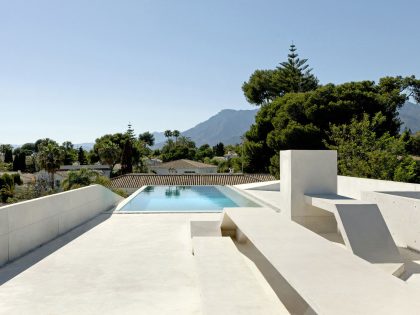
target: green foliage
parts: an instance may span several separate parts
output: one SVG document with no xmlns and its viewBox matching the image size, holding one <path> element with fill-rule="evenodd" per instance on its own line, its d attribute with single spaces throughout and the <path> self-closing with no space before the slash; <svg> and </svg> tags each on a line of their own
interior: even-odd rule
<svg viewBox="0 0 420 315">
<path fill-rule="evenodd" d="M 207 144 L 200 146 L 196 151 L 195 156 L 195 160 L 200 161 L 204 161 L 205 158 L 210 158 L 210 159 L 214 157 L 214 152 L 212 148 Z"/>
<path fill-rule="evenodd" d="M 371 120 L 366 113 L 361 120 L 353 119 L 350 124 L 335 125 L 331 126 L 329 140 L 330 144 L 326 143 L 327 148 L 338 151 L 338 169 L 340 174 L 350 176 L 409 182 L 415 181 L 416 175 L 416 163 L 407 153 L 406 147 L 408 143 L 405 136 L 391 136 L 388 132 L 378 135 L 377 131 L 386 119 L 383 114 L 377 113 Z"/>
<path fill-rule="evenodd" d="M 148 146 L 153 146 L 155 142 L 155 139 L 153 135 L 149 132 L 145 132 L 141 134 L 140 134 L 138 138 L 140 142 L 141 142 Z"/>
<path fill-rule="evenodd" d="M 36 141 L 34 145 L 34 149 L 35 153 L 38 153 L 41 149 L 42 146 L 48 146 L 46 145 L 50 144 L 54 146 L 58 146 L 58 143 L 55 141 L 49 138 L 43 138 L 45 139 L 40 139 Z"/>
<path fill-rule="evenodd" d="M 173 134 L 171 130 L 165 130 L 164 132 L 164 136 L 167 138 L 169 138 L 173 136 Z"/>
<path fill-rule="evenodd" d="M 133 169 L 133 164 L 132 166 L 133 158 L 133 149 L 132 142 L 130 139 L 126 140 L 122 154 L 121 161 L 121 173 L 124 174 L 128 173 L 132 173 Z"/>
<path fill-rule="evenodd" d="M 15 156 L 13 162 L 13 171 L 22 171 L 22 172 L 26 171 L 26 155 L 24 151 L 18 150 L 17 152 L 16 150 Z"/>
<path fill-rule="evenodd" d="M 74 148 L 73 144 L 69 141 L 65 141 L 60 147 L 61 155 L 62 155 L 61 159 L 63 164 L 66 165 L 71 165 L 76 161 L 77 157 L 77 152 Z"/>
<path fill-rule="evenodd" d="M 67 175 L 68 175 L 66 179 L 65 178 L 61 187 L 65 190 L 69 190 L 87 186 L 97 181 L 100 176 L 100 174 L 96 171 L 84 168 L 81 169 L 77 171 L 69 171 Z"/>
<path fill-rule="evenodd" d="M 88 162 L 86 156 L 85 150 L 81 147 L 79 147 L 77 157 L 77 159 L 80 165 L 87 165 Z"/>
<path fill-rule="evenodd" d="M 115 143 L 110 140 L 105 140 L 95 144 L 101 163 L 110 166 L 112 171 L 116 163 L 117 164 L 120 160 L 122 151 L 120 147 Z"/>
<path fill-rule="evenodd" d="M 134 141 L 136 137 L 135 134 L 134 129 L 133 129 L 131 124 L 129 122 L 128 127 L 126 132 L 126 136 L 132 141 Z"/>
<path fill-rule="evenodd" d="M 216 144 L 213 148 L 213 153 L 214 151 L 215 156 L 224 156 L 225 153 L 225 149 L 224 144 L 220 142 L 221 143 Z"/>
<path fill-rule="evenodd" d="M 7 199 L 11 198 L 10 199 L 14 197 L 15 190 L 15 186 L 18 185 L 22 185 L 22 181 L 19 174 L 12 174 L 12 175 L 5 173 L 0 178 L 0 200 L 4 203 L 10 201 Z"/>
<path fill-rule="evenodd" d="M 295 45 L 291 44 L 287 62 L 283 62 L 274 70 L 256 70 L 251 76 L 248 82 L 244 82 L 242 89 L 246 98 L 249 103 L 257 105 L 264 105 L 269 103 L 277 98 L 289 93 L 305 92 L 317 88 L 318 84 L 318 79 L 310 72 L 312 71 L 307 64 L 307 59 L 300 59 L 297 54 Z"/>
<path fill-rule="evenodd" d="M 13 163 L 13 149 L 12 145 L 8 144 L 3 144 L 1 145 L 0 146 L 0 154 L 1 152 L 4 156 L 4 163 L 8 164 Z M 4 168 L 7 168 L 5 165 Z"/>
<path fill-rule="evenodd" d="M 265 172 L 268 168 L 273 175 L 278 176 L 278 159 L 277 154 L 280 150 L 295 149 L 325 149 L 325 140 L 327 140 L 331 125 L 338 125 L 348 124 L 354 119 L 361 120 L 364 114 L 371 116 L 381 113 L 384 117 L 377 125 L 375 130 L 378 137 L 388 132 L 392 136 L 397 136 L 400 126 L 397 109 L 403 105 L 409 95 L 412 95 L 411 88 L 407 86 L 406 79 L 400 77 L 392 78 L 388 77 L 380 80 L 378 84 L 371 81 L 351 82 L 338 85 L 329 84 L 305 93 L 289 93 L 262 107 L 256 117 L 255 123 L 246 134 L 246 141 L 244 146 L 245 156 L 245 167 L 247 172 Z M 414 84 L 412 78 L 408 81 Z"/>
<path fill-rule="evenodd" d="M 50 180 L 51 188 L 54 189 L 54 175 L 56 171 L 60 168 L 61 163 L 62 153 L 58 145 L 55 141 L 47 141 L 43 143 L 38 147 L 38 161 L 42 169 L 45 169 L 51 176 Z"/>
</svg>

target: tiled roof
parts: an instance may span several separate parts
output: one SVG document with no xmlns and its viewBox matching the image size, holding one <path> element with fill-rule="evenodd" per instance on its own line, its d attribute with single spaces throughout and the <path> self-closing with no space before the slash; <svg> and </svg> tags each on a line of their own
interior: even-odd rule
<svg viewBox="0 0 420 315">
<path fill-rule="evenodd" d="M 203 163 L 186 159 L 179 159 L 181 160 L 176 160 L 164 163 L 154 166 L 152 167 L 155 168 L 174 169 L 178 169 L 199 168 L 217 168 L 217 166 Z"/>
<path fill-rule="evenodd" d="M 139 188 L 146 185 L 234 185 L 259 182 L 274 180 L 276 179 L 272 175 L 264 174 L 224 174 L 221 173 L 217 174 L 185 174 L 179 175 L 175 174 L 167 175 L 143 174 L 128 174 L 116 177 L 111 180 L 111 188 Z"/>
</svg>

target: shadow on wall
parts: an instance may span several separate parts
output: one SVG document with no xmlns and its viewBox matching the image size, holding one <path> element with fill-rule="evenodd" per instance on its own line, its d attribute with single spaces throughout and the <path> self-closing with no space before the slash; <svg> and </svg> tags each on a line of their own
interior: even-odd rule
<svg viewBox="0 0 420 315">
<path fill-rule="evenodd" d="M 25 255 L 7 264 L 0 268 L 0 286 L 13 278 L 19 274 L 45 258 L 59 249 L 93 228 L 105 221 L 113 214 L 111 213 L 104 213 L 98 215 L 92 219 L 49 242 L 41 246 L 36 248 Z"/>
</svg>

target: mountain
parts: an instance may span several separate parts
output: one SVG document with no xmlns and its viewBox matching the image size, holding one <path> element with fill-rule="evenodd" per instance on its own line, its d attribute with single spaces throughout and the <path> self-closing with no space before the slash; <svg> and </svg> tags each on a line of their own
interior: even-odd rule
<svg viewBox="0 0 420 315">
<path fill-rule="evenodd" d="M 182 132 L 182 136 L 188 137 L 195 142 L 197 146 L 200 146 L 206 144 L 213 146 L 220 142 L 227 144 L 236 144 L 241 142 L 241 137 L 250 127 L 255 120 L 255 116 L 259 109 L 251 110 L 238 110 L 226 109 L 221 111 L 207 120 L 187 130 Z M 162 147 L 166 139 L 162 133 L 155 132 L 155 148 L 158 148 Z"/>
<path fill-rule="evenodd" d="M 207 120 L 186 131 L 182 132 L 183 136 L 189 137 L 199 146 L 207 143 L 212 146 L 220 142 L 227 144 L 235 144 L 241 142 L 241 136 L 250 128 L 251 124 L 255 122 L 255 116 L 258 110 L 259 109 L 251 110 L 238 110 L 226 109 L 211 117 Z"/>
<path fill-rule="evenodd" d="M 414 104 L 410 102 L 407 102 L 399 111 L 400 118 L 403 123 L 401 130 L 408 129 L 409 129 L 414 133 L 418 131 L 420 131 L 420 105 Z"/>
<path fill-rule="evenodd" d="M 166 139 L 164 135 L 164 132 L 154 132 L 152 133 L 153 135 L 155 140 L 155 144 L 162 143 L 166 141 Z"/>
<path fill-rule="evenodd" d="M 75 149 L 79 149 L 79 147 L 82 147 L 84 150 L 89 151 L 93 149 L 94 143 L 77 143 L 79 144 L 74 144 L 73 146 Z"/>
</svg>

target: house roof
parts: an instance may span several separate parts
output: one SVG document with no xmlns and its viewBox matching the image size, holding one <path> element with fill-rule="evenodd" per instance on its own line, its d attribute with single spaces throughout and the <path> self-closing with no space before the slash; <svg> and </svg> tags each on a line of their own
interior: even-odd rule
<svg viewBox="0 0 420 315">
<path fill-rule="evenodd" d="M 217 166 L 203 163 L 186 159 L 179 159 L 181 160 L 176 160 L 160 164 L 160 165 L 153 166 L 153 168 L 170 169 L 186 169 L 195 168 L 193 169 L 202 168 L 200 169 L 209 168 L 217 168 Z"/>
<path fill-rule="evenodd" d="M 274 176 L 267 174 L 220 174 L 176 174 L 166 175 L 144 174 L 128 174 L 116 177 L 111 180 L 111 188 L 138 188 L 149 185 L 234 185 L 259 182 L 275 180 Z"/>
</svg>

